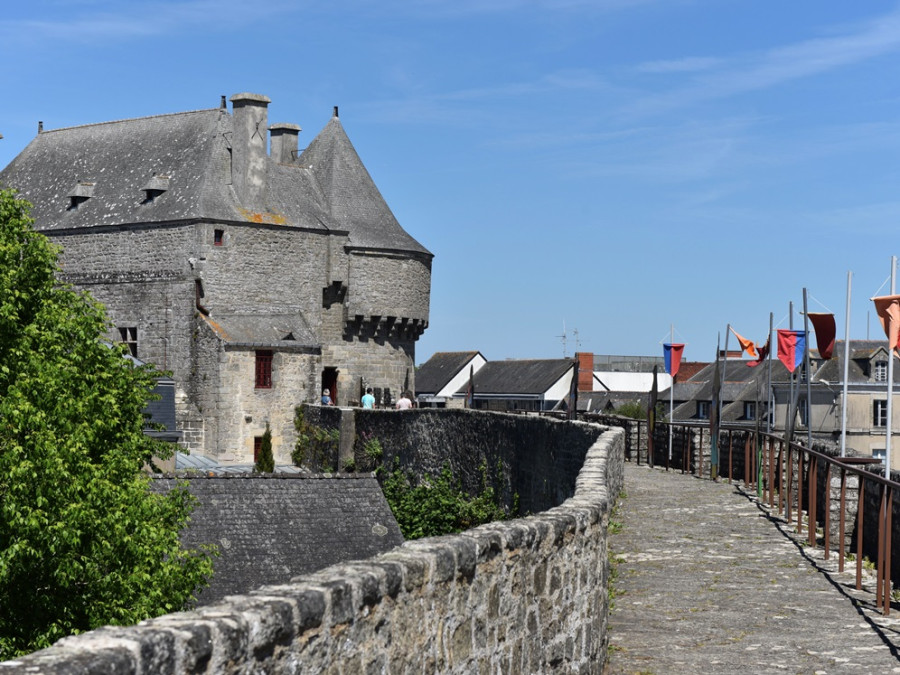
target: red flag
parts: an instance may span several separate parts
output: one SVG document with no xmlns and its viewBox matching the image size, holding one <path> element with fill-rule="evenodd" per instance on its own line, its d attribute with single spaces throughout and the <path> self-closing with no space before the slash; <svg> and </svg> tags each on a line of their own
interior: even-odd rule
<svg viewBox="0 0 900 675">
<path fill-rule="evenodd" d="M 777 331 L 778 337 L 778 357 L 790 373 L 793 373 L 797 366 L 801 364 L 805 353 L 806 345 L 806 331 L 780 329 Z"/>
<path fill-rule="evenodd" d="M 834 315 L 830 313 L 807 313 L 808 318 L 812 322 L 816 336 L 816 342 L 819 353 L 823 359 L 831 359 L 834 347 L 836 330 Z"/>
<path fill-rule="evenodd" d="M 766 342 L 762 347 L 758 347 L 758 356 L 757 360 L 751 361 L 747 363 L 748 367 L 755 367 L 764 361 L 765 361 L 768 356 L 770 348 L 770 341 L 768 338 Z"/>
<path fill-rule="evenodd" d="M 888 339 L 889 346 L 889 350 L 896 350 L 900 356 L 900 350 L 897 350 L 898 340 L 898 333 L 900 333 L 900 295 L 894 295 L 892 296 L 884 296 L 872 298 L 882 326 Z"/>
<path fill-rule="evenodd" d="M 672 376 L 673 380 L 677 374 L 680 367 L 683 352 L 685 344 L 664 343 L 664 359 L 666 372 Z"/>
<path fill-rule="evenodd" d="M 746 351 L 748 355 L 754 358 L 758 358 L 756 344 L 752 341 L 743 337 L 735 331 L 733 327 L 730 327 L 731 331 L 735 336 L 740 344 L 742 352 Z"/>
</svg>

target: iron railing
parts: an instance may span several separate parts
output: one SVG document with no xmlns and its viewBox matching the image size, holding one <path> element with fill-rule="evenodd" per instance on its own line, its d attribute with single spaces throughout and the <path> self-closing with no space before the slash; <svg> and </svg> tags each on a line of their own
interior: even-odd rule
<svg viewBox="0 0 900 675">
<path fill-rule="evenodd" d="M 894 538 L 894 510 L 900 506 L 895 499 L 900 483 L 884 478 L 880 459 L 837 457 L 795 442 L 788 443 L 781 435 L 767 433 L 745 426 L 723 426 L 718 435 L 718 464 L 711 464 L 709 423 L 676 423 L 671 425 L 671 451 L 669 443 L 669 423 L 658 422 L 651 438 L 645 421 L 609 416 L 585 415 L 589 419 L 626 428 L 626 460 L 718 480 L 742 481 L 746 487 L 756 490 L 759 500 L 778 510 L 801 536 L 806 528 L 808 546 L 823 546 L 826 561 L 835 547 L 839 556 L 838 571 L 843 572 L 847 553 L 853 553 L 856 566 L 856 589 L 862 589 L 864 559 L 873 559 L 876 572 L 875 602 L 885 616 L 890 613 L 892 580 L 900 575 L 900 555 L 892 556 L 893 541 L 900 541 L 900 533 Z"/>
</svg>

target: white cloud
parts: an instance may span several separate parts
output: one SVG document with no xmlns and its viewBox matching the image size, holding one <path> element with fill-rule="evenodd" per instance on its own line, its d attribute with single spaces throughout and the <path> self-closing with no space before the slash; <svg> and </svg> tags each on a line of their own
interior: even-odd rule
<svg viewBox="0 0 900 675">
<path fill-rule="evenodd" d="M 865 23 L 852 32 L 807 40 L 738 59 L 685 59 L 681 65 L 705 65 L 688 85 L 663 94 L 644 97 L 625 109 L 623 114 L 659 114 L 675 108 L 687 106 L 706 100 L 721 98 L 772 87 L 794 80 L 812 76 L 900 50 L 900 11 L 895 11 Z M 658 63 L 658 68 L 671 63 L 670 72 L 676 72 L 679 60 Z"/>
</svg>

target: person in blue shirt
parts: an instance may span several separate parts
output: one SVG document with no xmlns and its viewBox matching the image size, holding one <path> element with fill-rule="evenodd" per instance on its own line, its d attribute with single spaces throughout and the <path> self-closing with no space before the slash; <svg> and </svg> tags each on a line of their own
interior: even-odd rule
<svg viewBox="0 0 900 675">
<path fill-rule="evenodd" d="M 329 406 L 333 405 L 332 399 L 331 399 L 329 390 L 324 388 L 321 401 L 322 405 Z"/>
<path fill-rule="evenodd" d="M 363 396 L 361 400 L 362 407 L 365 409 L 374 409 L 375 405 L 375 399 L 372 393 L 372 388 L 368 387 L 364 396 Z"/>
</svg>

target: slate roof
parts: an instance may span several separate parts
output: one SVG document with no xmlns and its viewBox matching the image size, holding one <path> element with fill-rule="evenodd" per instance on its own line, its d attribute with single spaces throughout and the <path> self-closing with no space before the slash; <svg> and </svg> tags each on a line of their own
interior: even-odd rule
<svg viewBox="0 0 900 675">
<path fill-rule="evenodd" d="M 217 108 L 43 131 L 0 173 L 0 185 L 16 188 L 32 204 L 38 230 L 80 229 L 108 225 L 181 222 L 194 219 L 223 222 L 260 222 L 281 226 L 347 232 L 351 246 L 367 249 L 408 252 L 431 257 L 431 253 L 401 228 L 356 153 L 338 118 L 333 116 L 322 132 L 312 141 L 295 164 L 280 164 L 267 156 L 268 205 L 265 213 L 251 213 L 239 204 L 231 184 L 230 140 L 232 133 L 232 118 L 226 109 Z M 147 201 L 147 189 L 162 190 L 152 201 Z M 72 196 L 84 200 L 77 208 L 69 208 Z"/>
<path fill-rule="evenodd" d="M 202 316 L 219 337 L 233 345 L 260 347 L 276 347 L 282 351 L 292 349 L 319 349 L 320 344 L 300 314 L 282 315 L 247 315 L 227 314 L 221 315 L 217 313 L 214 318 Z"/>
<path fill-rule="evenodd" d="M 435 394 L 440 391 L 473 359 L 481 353 L 477 351 L 466 351 L 464 352 L 437 352 L 416 370 L 416 391 L 418 395 L 427 394 Z"/>
<path fill-rule="evenodd" d="M 569 370 L 574 368 L 574 361 L 570 359 L 545 359 L 543 360 L 518 360 L 488 361 L 474 376 L 475 395 L 496 394 L 519 395 L 542 395 L 561 378 Z"/>
<path fill-rule="evenodd" d="M 212 584 L 199 595 L 198 605 L 210 604 L 228 595 L 245 593 L 265 584 L 287 583 L 293 576 L 309 573 L 335 563 L 367 558 L 395 547 L 404 541 L 377 481 L 371 474 L 342 474 L 331 477 L 290 474 L 278 475 L 230 474 L 221 477 L 186 476 L 188 488 L 199 501 L 183 534 L 183 543 L 192 548 L 208 542 L 217 545 L 220 555 L 215 560 Z M 160 491 L 171 489 L 175 479 L 156 477 L 152 482 L 152 489 Z"/>
</svg>

